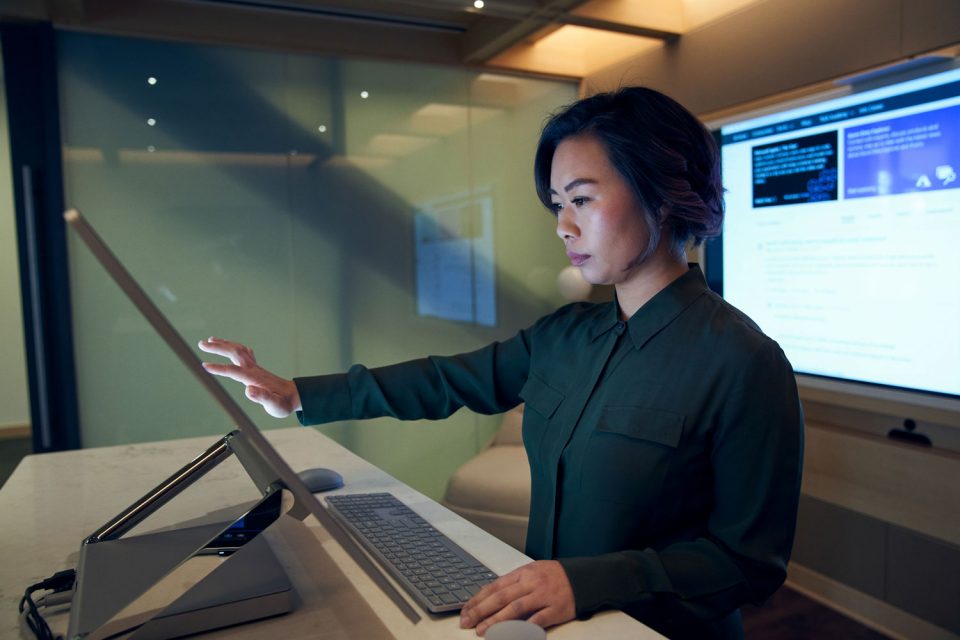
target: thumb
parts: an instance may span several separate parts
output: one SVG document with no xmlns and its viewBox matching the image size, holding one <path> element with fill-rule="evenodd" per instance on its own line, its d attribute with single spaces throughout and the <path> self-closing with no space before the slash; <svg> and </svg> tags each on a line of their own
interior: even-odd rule
<svg viewBox="0 0 960 640">
<path fill-rule="evenodd" d="M 261 387 L 251 386 L 245 387 L 245 394 L 247 398 L 261 405 L 270 416 L 277 418 L 284 418 L 291 414 L 291 409 L 284 407 L 283 400 L 279 395 Z"/>
<path fill-rule="evenodd" d="M 261 403 L 269 398 L 269 393 L 263 388 L 251 385 L 245 386 L 245 394 L 247 398 L 255 402 Z"/>
</svg>

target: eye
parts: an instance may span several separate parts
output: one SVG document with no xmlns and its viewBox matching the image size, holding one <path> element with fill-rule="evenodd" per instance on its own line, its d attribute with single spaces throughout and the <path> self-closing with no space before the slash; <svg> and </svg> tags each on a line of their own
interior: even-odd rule
<svg viewBox="0 0 960 640">
<path fill-rule="evenodd" d="M 576 207 L 580 207 L 584 205 L 588 200 L 588 198 L 581 196 L 577 196 L 573 198 L 572 197 L 571 201 Z"/>
<path fill-rule="evenodd" d="M 559 213 L 562 208 L 562 204 L 554 202 L 550 204 L 549 208 L 553 215 L 559 215 Z"/>
</svg>

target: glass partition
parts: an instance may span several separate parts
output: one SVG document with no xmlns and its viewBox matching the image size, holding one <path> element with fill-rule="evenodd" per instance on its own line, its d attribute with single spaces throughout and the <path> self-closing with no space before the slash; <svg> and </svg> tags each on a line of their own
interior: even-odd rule
<svg viewBox="0 0 960 640">
<path fill-rule="evenodd" d="M 64 32 L 58 38 L 67 203 L 82 211 L 189 342 L 214 334 L 250 344 L 265 367 L 287 377 L 339 371 L 358 361 L 372 366 L 425 355 L 465 351 L 508 336 L 563 302 L 554 281 L 566 258 L 532 187 L 532 159 L 539 128 L 549 112 L 577 97 L 575 84 L 449 68 L 110 37 Z M 226 433 L 232 426 L 73 237 L 69 246 L 83 446 L 92 446 Z M 323 430 L 389 472 L 437 498 L 450 472 L 483 445 L 499 421 L 462 411 L 444 422 L 403 424 L 388 420 L 326 426 Z M 462 203 L 472 221 L 450 247 L 442 274 L 459 264 L 492 302 L 492 313 L 456 321 L 423 312 L 425 260 L 415 229 L 417 216 L 440 219 L 451 203 Z M 276 421 L 248 402 L 249 414 L 264 428 L 296 425 L 295 419 Z M 459 250 L 473 251 L 470 263 L 457 263 Z M 240 384 L 228 388 L 242 397 Z"/>
<path fill-rule="evenodd" d="M 2 60 L 0 60 L 0 334 L 6 338 L 0 342 L 0 430 L 14 428 L 18 430 L 29 425 L 30 413 L 23 332 L 19 266 L 13 194 L 13 175 L 11 166 L 5 85 Z"/>
</svg>

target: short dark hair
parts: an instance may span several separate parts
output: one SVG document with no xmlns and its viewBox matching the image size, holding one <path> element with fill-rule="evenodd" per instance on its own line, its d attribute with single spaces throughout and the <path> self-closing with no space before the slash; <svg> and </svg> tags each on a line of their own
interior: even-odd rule
<svg viewBox="0 0 960 640">
<path fill-rule="evenodd" d="M 544 205 L 551 209 L 550 174 L 555 149 L 564 139 L 581 134 L 594 135 L 604 146 L 611 162 L 628 183 L 645 211 L 650 232 L 650 252 L 659 243 L 661 226 L 669 229 L 679 250 L 692 238 L 695 244 L 720 233 L 724 214 L 723 194 L 717 145 L 712 135 L 698 119 L 673 99 L 655 90 L 643 87 L 626 87 L 613 92 L 597 94 L 569 105 L 553 115 L 543 128 L 536 152 L 534 170 L 537 193 Z M 660 210 L 666 207 L 666 217 Z"/>
</svg>

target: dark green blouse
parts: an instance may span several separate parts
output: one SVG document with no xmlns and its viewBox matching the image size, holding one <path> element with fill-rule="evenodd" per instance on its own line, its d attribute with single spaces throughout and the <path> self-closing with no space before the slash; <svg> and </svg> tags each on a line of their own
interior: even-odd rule
<svg viewBox="0 0 960 640">
<path fill-rule="evenodd" d="M 573 588 L 579 617 L 603 608 L 619 608 L 672 637 L 736 637 L 736 610 L 746 602 L 762 603 L 783 581 L 792 544 L 800 488 L 802 453 L 802 416 L 792 369 L 780 348 L 747 317 L 707 289 L 699 268 L 694 266 L 640 308 L 628 322 L 619 321 L 617 303 L 567 305 L 512 338 L 466 354 L 422 359 L 370 370 L 357 364 L 344 374 L 295 379 L 304 405 L 299 417 L 303 424 L 387 416 L 403 419 L 444 418 L 463 406 L 481 413 L 498 413 L 525 402 L 523 437 L 531 467 L 532 495 L 526 552 L 535 559 L 557 558 L 563 564 Z"/>
</svg>

